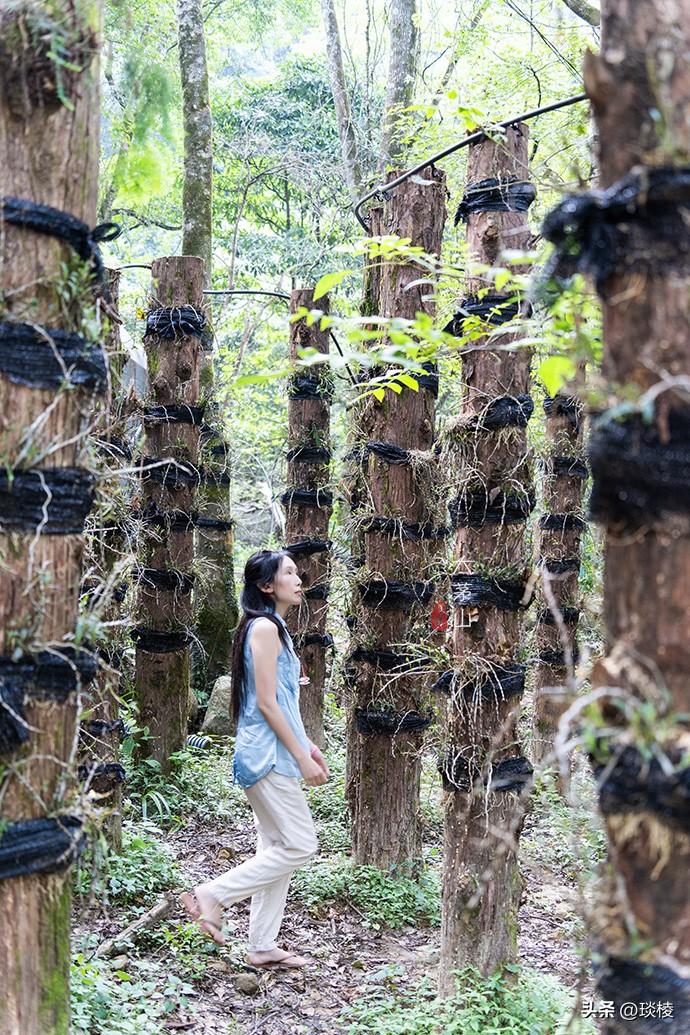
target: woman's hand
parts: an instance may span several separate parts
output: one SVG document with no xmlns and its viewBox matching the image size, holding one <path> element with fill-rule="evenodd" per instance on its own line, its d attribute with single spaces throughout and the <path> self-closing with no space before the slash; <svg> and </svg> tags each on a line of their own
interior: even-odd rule
<svg viewBox="0 0 690 1035">
<path fill-rule="evenodd" d="M 299 766 L 302 777 L 309 786 L 318 786 L 324 784 L 328 778 L 325 770 L 315 761 L 310 757 L 302 757 L 299 762 Z"/>
<path fill-rule="evenodd" d="M 323 770 L 327 779 L 330 777 L 330 772 L 328 766 L 324 757 L 317 745 L 311 742 L 310 752 L 311 757 Z"/>
</svg>

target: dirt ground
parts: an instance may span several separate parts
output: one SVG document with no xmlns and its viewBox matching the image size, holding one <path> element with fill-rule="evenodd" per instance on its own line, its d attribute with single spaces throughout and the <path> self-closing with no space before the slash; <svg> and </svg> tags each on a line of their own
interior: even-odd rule
<svg viewBox="0 0 690 1035">
<path fill-rule="evenodd" d="M 345 1030 L 344 1021 L 337 1019 L 343 1007 L 358 1000 L 373 981 L 392 989 L 413 985 L 424 975 L 434 978 L 438 967 L 440 930 L 432 927 L 409 927 L 396 931 L 377 931 L 363 924 L 363 917 L 354 907 L 342 904 L 325 906 L 317 916 L 291 893 L 279 943 L 313 957 L 315 963 L 301 972 L 259 972 L 245 962 L 249 902 L 235 905 L 225 916 L 232 935 L 226 948 L 214 950 L 204 975 L 193 982 L 195 997 L 193 1008 L 173 1014 L 162 1031 L 202 1033 L 206 1035 L 326 1035 Z M 549 834 L 545 817 L 526 816 L 521 865 L 525 890 L 520 915 L 519 957 L 521 965 L 558 977 L 569 989 L 588 984 L 586 967 L 574 949 L 579 931 L 577 888 L 572 873 L 542 864 L 544 839 Z M 244 810 L 231 824 L 190 821 L 184 828 L 165 837 L 176 854 L 188 888 L 205 881 L 253 854 L 256 846 L 250 812 Z M 126 923 L 124 910 L 113 909 L 108 916 L 82 916 L 82 922 L 102 940 L 117 933 Z M 158 948 L 151 953 L 165 969 L 165 950 Z M 188 919 L 180 908 L 166 922 Z M 426 834 L 438 842 L 438 831 Z M 116 964 L 126 966 L 126 954 Z"/>
</svg>

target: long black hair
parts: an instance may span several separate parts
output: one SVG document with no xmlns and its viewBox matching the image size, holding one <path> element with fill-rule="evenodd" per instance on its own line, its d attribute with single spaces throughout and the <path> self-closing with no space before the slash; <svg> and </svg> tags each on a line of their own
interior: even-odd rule
<svg viewBox="0 0 690 1035">
<path fill-rule="evenodd" d="M 249 622 L 254 618 L 263 617 L 272 621 L 277 627 L 281 641 L 288 651 L 292 646 L 292 640 L 284 625 L 275 614 L 275 607 L 273 598 L 259 588 L 259 584 L 268 584 L 272 583 L 280 568 L 283 558 L 292 556 L 285 550 L 261 550 L 251 555 L 246 563 L 244 571 L 244 584 L 240 598 L 240 603 L 243 613 L 235 633 L 233 645 L 232 668 L 231 714 L 236 723 L 239 718 L 244 704 L 246 689 L 246 667 L 244 659 L 244 646 Z"/>
</svg>

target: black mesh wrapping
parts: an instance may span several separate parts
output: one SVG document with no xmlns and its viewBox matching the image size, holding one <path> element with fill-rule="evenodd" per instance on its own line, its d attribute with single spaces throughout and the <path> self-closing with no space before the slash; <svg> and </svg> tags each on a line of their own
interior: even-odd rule
<svg viewBox="0 0 690 1035">
<path fill-rule="evenodd" d="M 310 539 L 306 539 L 284 546 L 283 549 L 287 550 L 295 557 L 304 557 L 330 550 L 332 546 L 332 540 Z"/>
<path fill-rule="evenodd" d="M 388 711 L 371 708 L 355 708 L 355 718 L 358 731 L 365 735 L 377 735 L 394 736 L 401 733 L 409 733 L 420 732 L 427 728 L 433 720 L 433 716 L 411 711 L 399 714 Z"/>
<path fill-rule="evenodd" d="M 90 261 L 93 271 L 94 279 L 100 284 L 102 296 L 109 299 L 108 280 L 98 245 L 103 242 L 113 240 L 121 234 L 121 226 L 111 222 L 100 224 L 92 229 L 84 222 L 71 214 L 44 204 L 39 204 L 32 200 L 13 197 L 4 197 L 1 204 L 2 218 L 5 222 L 58 238 L 66 242 L 84 262 Z"/>
<path fill-rule="evenodd" d="M 331 380 L 317 377 L 315 378 L 307 375 L 297 374 L 290 378 L 288 382 L 288 396 L 294 399 L 317 398 L 327 400 L 332 399 L 333 393 L 333 384 Z"/>
<path fill-rule="evenodd" d="M 533 767 L 523 755 L 499 760 L 493 764 L 490 775 L 489 788 L 490 792 L 504 792 L 515 791 L 520 792 L 531 783 Z M 439 766 L 443 785 L 445 790 L 470 792 L 475 784 L 477 790 L 484 788 L 482 774 L 475 768 L 471 770 L 468 762 L 463 756 L 454 759 L 446 757 Z"/>
<path fill-rule="evenodd" d="M 329 593 L 329 587 L 324 584 L 322 585 L 316 585 L 303 590 L 302 595 L 304 599 L 308 599 L 327 600 Z"/>
<path fill-rule="evenodd" d="M 578 623 L 580 614 L 579 609 L 571 607 L 559 607 L 561 619 L 565 625 L 575 625 Z M 548 608 L 544 608 L 537 613 L 537 621 L 539 624 L 552 625 L 556 625 L 556 619 L 552 611 Z"/>
<path fill-rule="evenodd" d="M 465 492 L 455 499 L 448 502 L 448 507 L 452 526 L 456 528 L 461 527 L 480 528 L 487 524 L 506 525 L 525 522 L 536 505 L 534 494 L 511 494 L 497 493 L 490 501 L 489 494 L 484 488 L 474 493 Z"/>
<path fill-rule="evenodd" d="M 9 683 L 0 678 L 0 756 L 14 750 L 29 740 L 29 729 L 25 718 L 23 689 L 15 684 Z"/>
<path fill-rule="evenodd" d="M 451 577 L 451 591 L 453 604 L 457 607 L 493 607 L 506 611 L 517 611 L 523 606 L 521 602 L 525 592 L 525 587 L 524 583 L 493 578 L 475 574 L 456 574 Z"/>
<path fill-rule="evenodd" d="M 574 530 L 584 531 L 586 527 L 586 522 L 581 518 L 572 514 L 547 514 L 540 517 L 539 522 L 539 526 L 542 530 L 562 532 Z"/>
<path fill-rule="evenodd" d="M 690 167 L 657 166 L 643 168 L 627 175 L 604 190 L 592 190 L 566 198 L 544 218 L 542 235 L 556 247 L 544 270 L 543 282 L 554 278 L 568 278 L 577 273 L 592 275 L 599 295 L 606 294 L 607 283 L 612 274 L 639 271 L 656 275 L 665 270 L 690 273 L 690 237 L 687 232 L 687 217 L 690 206 Z"/>
<path fill-rule="evenodd" d="M 613 956 L 607 956 L 604 964 L 595 970 L 598 997 L 613 1004 L 613 1016 L 609 1028 L 604 1020 L 604 1035 L 683 1035 L 690 1030 L 690 980 L 682 977 L 666 966 Z M 635 1004 L 638 1008 L 636 1017 L 621 1018 L 620 1009 L 622 1004 Z M 653 1015 L 644 1015 L 640 1007 L 642 1003 L 650 1005 L 654 1011 Z M 670 1011 L 664 1011 L 663 1006 L 670 1004 Z"/>
<path fill-rule="evenodd" d="M 306 444 L 289 449 L 286 456 L 287 462 L 326 464 L 330 462 L 331 458 L 331 453 L 330 449 L 313 445 Z"/>
<path fill-rule="evenodd" d="M 40 528 L 41 534 L 54 535 L 80 534 L 94 500 L 95 478 L 89 471 L 81 468 L 62 467 L 46 469 L 15 470 L 9 478 L 6 469 L 0 469 L 0 528 L 34 533 Z"/>
<path fill-rule="evenodd" d="M 619 524 L 634 528 L 663 519 L 665 513 L 690 513 L 690 412 L 675 410 L 667 415 L 668 441 L 662 441 L 655 424 L 645 423 L 639 414 L 620 422 L 602 417 L 594 424 L 589 445 L 589 455 L 593 478 L 593 487 L 590 502 L 590 512 L 593 520 Z"/>
<path fill-rule="evenodd" d="M 555 477 L 568 477 L 581 480 L 585 480 L 588 476 L 589 472 L 587 465 L 583 461 L 576 457 L 562 456 L 552 456 L 545 462 L 545 469 L 547 473 L 551 474 Z"/>
<path fill-rule="evenodd" d="M 121 736 L 126 735 L 126 729 L 124 721 L 119 718 L 113 720 L 93 719 L 87 720 L 81 723 L 80 727 L 80 731 L 94 738 L 100 738 L 112 733 L 117 733 Z"/>
<path fill-rule="evenodd" d="M 368 440 L 361 448 L 366 452 L 375 454 L 381 460 L 391 465 L 402 464 L 407 464 L 411 462 L 411 456 L 409 451 L 401 448 L 394 444 L 386 442 L 373 440 Z"/>
<path fill-rule="evenodd" d="M 201 337 L 206 325 L 206 318 L 203 312 L 190 305 L 172 307 L 162 307 L 149 311 L 146 318 L 146 328 L 144 336 L 155 335 L 165 340 L 173 340 L 179 337 L 192 336 Z"/>
<path fill-rule="evenodd" d="M 463 337 L 465 320 L 471 317 L 479 318 L 482 322 L 490 326 L 499 326 L 509 322 L 519 316 L 521 312 L 521 303 L 514 295 L 492 294 L 487 294 L 482 297 L 474 296 L 469 296 L 461 300 L 459 307 L 450 320 L 443 328 L 444 332 L 457 337 Z"/>
<path fill-rule="evenodd" d="M 668 822 L 690 832 L 690 767 L 678 768 L 681 758 L 679 751 L 669 757 L 669 765 L 674 771 L 667 773 L 656 758 L 644 758 L 634 746 L 628 745 L 616 752 L 614 757 L 608 764 L 595 766 L 595 775 L 598 782 L 599 802 L 602 813 L 608 815 L 629 812 L 650 812 L 662 817 Z"/>
<path fill-rule="evenodd" d="M 578 429 L 581 423 L 583 409 L 582 404 L 578 398 L 573 396 L 567 396 L 558 394 L 554 397 L 545 397 L 543 405 L 544 412 L 547 417 L 565 416 L 574 428 Z"/>
<path fill-rule="evenodd" d="M 449 533 L 449 529 L 443 526 L 434 526 L 431 522 L 419 523 L 407 523 L 397 518 L 390 518 L 382 516 L 375 516 L 360 525 L 362 532 L 381 532 L 402 540 L 418 541 L 424 539 L 436 540 L 446 538 Z"/>
<path fill-rule="evenodd" d="M 297 505 L 314 507 L 322 509 L 332 506 L 333 500 L 333 493 L 329 490 L 320 488 L 315 490 L 296 488 L 291 488 L 282 493 L 279 498 L 281 502 L 286 506 Z"/>
<path fill-rule="evenodd" d="M 53 650 L 45 650 L 23 655 L 16 660 L 0 654 L 0 685 L 18 690 L 34 699 L 53 700 L 64 703 L 72 692 L 89 684 L 96 676 L 99 665 L 98 657 L 94 653 L 63 644 Z"/>
<path fill-rule="evenodd" d="M 126 772 L 124 767 L 121 763 L 113 762 L 99 763 L 83 764 L 78 767 L 78 777 L 80 781 L 87 782 L 89 787 L 98 793 L 108 793 L 126 781 Z"/>
<path fill-rule="evenodd" d="M 405 583 L 394 580 L 373 579 L 358 586 L 362 602 L 369 607 L 387 610 L 405 610 L 417 604 L 427 604 L 433 595 L 434 589 L 434 582 L 423 582 Z"/>
<path fill-rule="evenodd" d="M 138 649 L 151 653 L 169 653 L 185 649 L 191 641 L 192 637 L 191 630 L 186 629 L 174 631 L 162 631 L 140 626 L 130 630 L 130 635 Z"/>
<path fill-rule="evenodd" d="M 526 666 L 518 663 L 510 663 L 505 665 L 495 664 L 492 669 L 471 681 L 466 680 L 466 673 L 455 670 L 444 671 L 431 688 L 437 692 L 473 697 L 478 694 L 485 698 L 496 699 L 507 699 L 511 697 L 520 696 L 524 693 Z"/>
<path fill-rule="evenodd" d="M 334 640 L 331 634 L 311 633 L 308 633 L 295 636 L 295 642 L 299 649 L 312 645 L 319 646 L 325 648 L 334 646 Z"/>
<path fill-rule="evenodd" d="M 580 557 L 572 557 L 570 558 L 560 558 L 542 559 L 540 562 L 541 566 L 546 569 L 549 574 L 558 575 L 575 572 L 579 572 L 581 565 Z"/>
<path fill-rule="evenodd" d="M 55 818 L 46 818 L 12 822 L 0 827 L 0 880 L 38 873 L 55 873 L 64 871 L 77 859 L 85 844 L 85 837 L 82 832 L 82 820 L 72 816 L 62 816 Z"/>
<path fill-rule="evenodd" d="M 103 394 L 107 389 L 108 376 L 105 354 L 99 346 L 91 345 L 80 335 L 49 327 L 38 328 L 28 323 L 0 322 L 0 372 L 12 382 L 34 388 L 58 388 L 65 382 Z"/>
<path fill-rule="evenodd" d="M 159 590 L 177 593 L 183 595 L 189 594 L 193 589 L 195 578 L 194 574 L 188 574 L 176 569 L 157 569 L 145 567 L 138 567 L 134 573 L 136 578 L 140 580 L 145 586 Z"/>
<path fill-rule="evenodd" d="M 379 670 L 387 672 L 394 671 L 400 674 L 411 671 L 418 671 L 431 663 L 431 659 L 425 656 L 421 657 L 416 657 L 398 653 L 390 650 L 367 649 L 362 647 L 356 647 L 345 660 L 345 664 L 353 662 L 365 662 L 376 666 Z"/>
<path fill-rule="evenodd" d="M 480 212 L 493 211 L 505 212 L 510 211 L 526 212 L 536 197 L 536 188 L 528 181 L 520 180 L 516 177 L 488 178 L 467 185 L 455 216 L 454 226 L 461 221 L 466 223 L 471 214 Z"/>
<path fill-rule="evenodd" d="M 178 488 L 186 486 L 193 486 L 198 487 L 202 481 L 202 475 L 199 468 L 187 461 L 163 461 L 155 457 L 146 456 L 141 458 L 140 465 L 140 475 L 143 480 L 150 480 L 169 488 Z"/>
<path fill-rule="evenodd" d="M 204 405 L 170 404 L 168 405 L 153 405 L 144 407 L 143 414 L 145 424 L 170 423 L 183 423 L 198 426 L 202 424 L 205 409 Z"/>
</svg>

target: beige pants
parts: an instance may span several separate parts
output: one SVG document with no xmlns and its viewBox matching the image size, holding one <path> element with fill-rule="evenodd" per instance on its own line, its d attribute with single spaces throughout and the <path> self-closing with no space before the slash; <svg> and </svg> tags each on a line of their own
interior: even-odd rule
<svg viewBox="0 0 690 1035">
<path fill-rule="evenodd" d="M 252 786 L 244 789 L 253 811 L 257 837 L 257 851 L 255 856 L 204 885 L 204 889 L 226 907 L 251 896 L 249 931 L 249 948 L 251 952 L 271 950 L 277 946 L 276 940 L 283 918 L 288 888 L 293 871 L 306 863 L 319 850 L 312 817 L 299 780 L 272 771 Z"/>
</svg>

